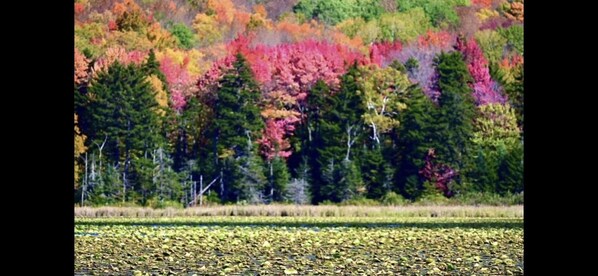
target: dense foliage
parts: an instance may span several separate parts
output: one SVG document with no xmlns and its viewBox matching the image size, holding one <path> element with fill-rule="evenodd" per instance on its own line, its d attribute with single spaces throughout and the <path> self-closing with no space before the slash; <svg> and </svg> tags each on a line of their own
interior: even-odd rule
<svg viewBox="0 0 598 276">
<path fill-rule="evenodd" d="M 137 204 L 148 206 L 189 206 L 204 203 L 260 203 L 283 202 L 306 203 L 423 200 L 432 198 L 457 197 L 481 193 L 505 196 L 523 192 L 523 123 L 524 97 L 523 0 L 389 0 L 273 1 L 75 0 L 74 107 L 74 196 L 82 205 Z"/>
</svg>

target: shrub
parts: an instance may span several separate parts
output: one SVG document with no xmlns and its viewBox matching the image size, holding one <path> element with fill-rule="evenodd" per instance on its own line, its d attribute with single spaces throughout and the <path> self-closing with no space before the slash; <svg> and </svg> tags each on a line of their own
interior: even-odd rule
<svg viewBox="0 0 598 276">
<path fill-rule="evenodd" d="M 146 205 L 149 207 L 156 209 L 173 208 L 178 209 L 182 209 L 184 205 L 180 202 L 169 200 L 165 200 L 161 201 L 156 198 L 152 198 L 147 201 Z"/>
<path fill-rule="evenodd" d="M 473 192 L 456 195 L 453 199 L 455 203 L 462 205 L 491 205 L 495 206 L 508 205 L 515 205 L 524 204 L 523 192 L 514 194 L 510 193 L 503 196 L 495 193 Z"/>
<path fill-rule="evenodd" d="M 391 191 L 387 193 L 383 196 L 381 200 L 384 205 L 396 206 L 399 205 L 406 205 L 409 201 L 407 200 L 401 195 Z"/>
<path fill-rule="evenodd" d="M 195 42 L 196 42 L 194 33 L 193 33 L 192 29 L 183 24 L 177 24 L 173 25 L 170 31 L 176 38 L 180 47 L 186 49 L 190 49 L 194 46 Z"/>
<path fill-rule="evenodd" d="M 363 197 L 358 197 L 344 201 L 339 204 L 341 206 L 348 206 L 350 205 L 355 206 L 381 206 L 380 202 L 376 200 Z"/>
</svg>

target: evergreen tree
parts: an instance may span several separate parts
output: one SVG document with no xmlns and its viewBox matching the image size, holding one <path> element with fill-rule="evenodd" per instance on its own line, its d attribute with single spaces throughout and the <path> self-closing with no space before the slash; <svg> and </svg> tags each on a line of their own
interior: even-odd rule
<svg viewBox="0 0 598 276">
<path fill-rule="evenodd" d="M 405 101 L 407 108 L 400 116 L 401 125 L 398 128 L 398 137 L 395 137 L 397 148 L 394 158 L 397 162 L 396 179 L 397 187 L 400 193 L 405 197 L 410 199 L 414 199 L 421 195 L 424 188 L 423 183 L 424 179 L 420 176 L 419 171 L 424 165 L 424 160 L 429 148 L 436 148 L 440 146 L 435 136 L 436 128 L 436 122 L 438 115 L 438 109 L 434 104 L 424 93 L 421 88 L 415 86 L 408 89 L 407 97 Z"/>
<path fill-rule="evenodd" d="M 176 117 L 176 129 L 172 131 L 175 133 L 174 138 L 173 167 L 175 171 L 182 171 L 186 166 L 188 160 L 197 160 L 202 152 L 200 151 L 207 148 L 209 138 L 206 134 L 207 127 L 211 116 L 211 111 L 209 107 L 199 99 L 195 97 L 191 97 L 188 101 L 180 116 Z M 204 156 L 207 154 L 203 152 Z"/>
<path fill-rule="evenodd" d="M 387 184 L 387 178 L 388 168 L 381 149 L 375 146 L 372 150 L 365 150 L 361 159 L 361 168 L 364 184 L 367 190 L 367 197 L 373 199 L 379 199 L 389 191 L 389 188 Z"/>
<path fill-rule="evenodd" d="M 238 200 L 247 197 L 242 194 L 243 180 L 240 176 L 242 168 L 255 167 L 257 152 L 256 142 L 264 127 L 263 121 L 260 114 L 259 102 L 260 92 L 253 77 L 252 72 L 245 59 L 241 54 L 237 54 L 232 68 L 228 70 L 219 82 L 219 89 L 214 108 L 214 119 L 208 131 L 211 142 L 212 175 L 221 177 L 218 189 L 222 200 L 229 201 Z M 261 182 L 263 178 L 263 172 L 254 171 L 262 176 L 254 177 L 253 181 Z M 246 158 L 240 161 L 239 158 Z"/>
<path fill-rule="evenodd" d="M 142 64 L 142 68 L 143 72 L 147 75 L 153 75 L 151 74 L 158 76 L 163 83 L 167 83 L 164 75 L 160 70 L 160 63 L 158 62 L 153 49 L 151 49 L 148 55 L 148 57 L 146 61 Z"/>
<path fill-rule="evenodd" d="M 507 193 L 518 193 L 523 191 L 524 185 L 524 168 L 523 164 L 524 162 L 523 158 L 524 158 L 523 144 L 518 144 L 517 146 L 510 150 L 500 164 L 498 168 L 498 178 L 497 185 L 496 189 L 498 193 L 503 195 Z"/>
<path fill-rule="evenodd" d="M 524 119 L 524 71 L 521 65 L 516 71 L 515 69 L 514 77 L 514 81 L 504 86 L 505 91 L 509 98 L 511 105 L 515 110 L 517 118 L 518 125 L 523 129 Z"/>
<path fill-rule="evenodd" d="M 146 77 L 141 69 L 133 64 L 124 66 L 116 61 L 108 70 L 100 73 L 89 88 L 90 98 L 88 109 L 90 115 L 88 119 L 90 139 L 91 143 L 101 144 L 106 138 L 106 147 L 104 151 L 108 160 L 112 162 L 119 162 L 123 190 L 122 194 L 126 196 L 128 187 L 133 187 L 135 177 L 131 162 L 135 159 L 140 158 L 157 145 L 161 144 L 163 139 L 160 129 L 159 117 L 155 111 L 158 107 L 155 97 L 155 92 L 147 81 Z"/>
<path fill-rule="evenodd" d="M 322 177 L 323 183 L 322 191 L 325 198 L 337 202 L 348 199 L 356 194 L 357 190 L 361 190 L 363 183 L 357 164 L 353 164 L 352 155 L 356 155 L 355 145 L 363 144 L 363 125 L 361 116 L 365 113 L 359 85 L 360 74 L 356 63 L 351 66 L 346 74 L 342 76 L 341 81 L 340 91 L 327 99 L 328 111 L 323 113 L 318 122 L 322 143 L 321 147 L 317 148 L 319 166 L 325 168 L 325 177 Z M 359 160 L 357 156 L 354 160 Z"/>
<path fill-rule="evenodd" d="M 290 180 L 290 176 L 285 160 L 278 156 L 277 156 L 269 162 L 271 162 L 270 168 L 271 172 L 270 173 L 271 177 L 270 182 L 270 189 L 269 193 L 272 201 L 283 201 L 284 197 L 286 193 L 287 186 Z"/>
<path fill-rule="evenodd" d="M 498 168 L 499 162 L 504 158 L 498 153 L 494 153 L 488 152 L 488 150 L 478 146 L 476 149 L 476 155 L 472 157 L 474 158 L 471 171 L 468 176 L 473 184 L 476 184 L 471 188 L 477 191 L 491 193 L 495 192 L 495 188 L 497 184 L 498 178 Z"/>
<path fill-rule="evenodd" d="M 473 130 L 473 120 L 475 113 L 475 107 L 471 89 L 467 84 L 472 82 L 472 78 L 468 70 L 461 53 L 456 51 L 449 53 L 440 53 L 435 60 L 436 69 L 438 74 L 438 80 L 437 84 L 441 94 L 438 101 L 440 109 L 440 112 L 437 123 L 439 127 L 436 136 L 439 142 L 439 146 L 436 150 L 439 162 L 446 164 L 456 171 L 459 176 L 456 181 L 462 185 L 462 176 L 466 174 L 468 169 L 470 169 L 469 158 L 471 154 L 471 141 Z"/>
<path fill-rule="evenodd" d="M 320 123 L 324 114 L 330 107 L 327 100 L 331 93 L 327 84 L 323 80 L 318 80 L 311 89 L 309 93 L 302 109 L 303 113 L 303 121 L 297 128 L 294 135 L 290 138 L 293 146 L 293 153 L 287 161 L 288 166 L 290 171 L 294 173 L 293 177 L 305 180 L 309 185 L 309 191 L 313 205 L 324 200 L 321 193 L 321 186 L 323 185 L 322 174 L 322 170 L 319 162 L 320 156 L 319 149 L 321 149 L 323 141 Z"/>
</svg>

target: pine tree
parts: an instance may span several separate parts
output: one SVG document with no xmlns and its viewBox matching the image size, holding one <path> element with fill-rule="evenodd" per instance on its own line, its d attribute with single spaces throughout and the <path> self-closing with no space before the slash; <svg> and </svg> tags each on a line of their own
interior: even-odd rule
<svg viewBox="0 0 598 276">
<path fill-rule="evenodd" d="M 191 97 L 188 101 L 180 116 L 176 116 L 176 129 L 172 130 L 175 141 L 173 142 L 174 146 L 173 161 L 173 168 L 177 171 L 183 170 L 186 166 L 188 160 L 197 160 L 200 154 L 206 154 L 201 151 L 206 149 L 209 137 L 206 137 L 206 133 L 207 127 L 211 118 L 211 110 L 206 104 L 196 97 Z"/>
<path fill-rule="evenodd" d="M 443 52 L 436 57 L 435 62 L 438 78 L 437 84 L 441 94 L 438 101 L 440 109 L 440 114 L 438 122 L 439 130 L 435 133 L 440 145 L 436 150 L 439 162 L 446 164 L 456 171 L 459 176 L 466 175 L 468 169 L 470 169 L 469 158 L 471 154 L 471 141 L 473 130 L 473 119 L 475 115 L 475 107 L 471 89 L 467 84 L 473 81 L 464 61 L 462 54 L 458 52 L 445 53 Z M 458 176 L 457 182 L 461 184 Z"/>
<path fill-rule="evenodd" d="M 523 158 L 524 153 L 522 144 L 518 144 L 518 145 L 509 151 L 499 166 L 498 171 L 498 178 L 497 185 L 496 189 L 498 193 L 503 195 L 507 193 L 515 193 L 522 192 L 524 187 L 524 168 L 523 164 L 524 162 Z"/>
<path fill-rule="evenodd" d="M 519 66 L 519 68 L 515 69 L 514 76 L 514 81 L 511 82 L 505 85 L 504 86 L 505 91 L 509 98 L 511 105 L 515 110 L 517 118 L 518 125 L 523 129 L 524 119 L 524 73 L 523 66 Z"/>
<path fill-rule="evenodd" d="M 211 142 L 212 175 L 221 177 L 220 181 L 219 190 L 222 200 L 229 201 L 239 200 L 246 197 L 240 189 L 243 185 L 241 175 L 241 168 L 255 167 L 257 148 L 256 142 L 264 127 L 264 123 L 260 114 L 259 102 L 260 92 L 252 74 L 251 69 L 242 55 L 237 53 L 233 68 L 229 69 L 219 82 L 220 89 L 218 93 L 214 108 L 214 119 L 208 131 Z M 262 181 L 258 179 L 266 179 L 262 175 L 252 178 L 258 182 Z M 238 158 L 245 158 L 244 162 Z M 261 173 L 257 171 L 252 173 Z"/>
<path fill-rule="evenodd" d="M 421 195 L 424 188 L 423 183 L 424 179 L 420 176 L 419 171 L 424 165 L 424 160 L 429 149 L 436 148 L 440 146 L 436 138 L 435 133 L 437 129 L 436 121 L 438 116 L 438 109 L 434 104 L 424 93 L 421 88 L 415 86 L 408 89 L 406 101 L 407 108 L 400 116 L 401 125 L 398 128 L 398 137 L 395 136 L 397 146 L 397 150 L 394 157 L 398 164 L 396 171 L 396 178 L 397 188 L 403 196 L 410 199 L 414 199 Z"/>
<path fill-rule="evenodd" d="M 318 160 L 320 168 L 325 167 L 326 177 L 322 177 L 323 183 L 322 191 L 325 198 L 337 202 L 348 199 L 362 188 L 363 182 L 357 164 L 353 163 L 352 156 L 356 155 L 355 146 L 363 143 L 363 121 L 361 117 L 365 112 L 358 82 L 361 75 L 355 63 L 341 79 L 340 91 L 327 99 L 328 110 L 324 112 L 318 122 L 321 132 L 322 145 L 317 150 L 319 154 Z M 359 160 L 358 155 L 353 160 Z"/>
<path fill-rule="evenodd" d="M 488 150 L 478 146 L 476 149 L 476 154 L 472 157 L 474 158 L 472 168 L 469 177 L 474 185 L 472 188 L 477 191 L 491 193 L 495 192 L 495 186 L 497 185 L 498 177 L 498 164 L 502 158 L 496 154 L 492 154 L 488 152 Z"/>
<path fill-rule="evenodd" d="M 290 175 L 284 159 L 278 156 L 277 156 L 269 162 L 272 162 L 270 167 L 271 171 L 270 188 L 271 186 L 270 194 L 273 201 L 283 201 L 284 197 L 286 193 L 287 186 L 290 180 Z"/>
<path fill-rule="evenodd" d="M 370 150 L 365 150 L 361 159 L 361 168 L 364 184 L 367 190 L 367 198 L 379 199 L 389 191 L 388 186 L 386 186 L 387 174 L 388 173 L 385 159 L 380 148 L 376 147 Z"/>
<path fill-rule="evenodd" d="M 323 141 L 320 123 L 324 114 L 330 107 L 327 100 L 330 95 L 330 89 L 326 83 L 322 80 L 318 80 L 311 89 L 307 97 L 303 110 L 303 120 L 291 138 L 291 142 L 293 146 L 293 153 L 287 161 L 290 171 L 294 173 L 294 178 L 303 179 L 309 183 L 309 191 L 313 205 L 324 200 L 321 193 L 321 188 L 323 184 L 322 175 L 322 170 L 319 162 L 320 158 L 320 154 L 318 149 L 322 149 Z"/>
<path fill-rule="evenodd" d="M 160 63 L 158 62 L 153 49 L 151 49 L 145 62 L 142 66 L 142 68 L 143 72 L 147 75 L 151 75 L 152 74 L 160 77 L 161 80 L 166 84 L 166 80 L 164 75 L 160 70 Z"/>
<path fill-rule="evenodd" d="M 124 66 L 116 62 L 105 71 L 100 72 L 89 88 L 90 100 L 88 107 L 90 142 L 101 144 L 106 138 L 106 147 L 105 151 L 107 159 L 111 162 L 119 162 L 122 185 L 121 198 L 124 202 L 128 187 L 133 187 L 135 178 L 131 162 L 136 159 L 141 157 L 156 146 L 162 143 L 163 138 L 161 134 L 159 119 L 155 111 L 158 106 L 155 96 L 155 92 L 147 81 L 146 77 L 140 68 L 132 64 Z"/>
</svg>

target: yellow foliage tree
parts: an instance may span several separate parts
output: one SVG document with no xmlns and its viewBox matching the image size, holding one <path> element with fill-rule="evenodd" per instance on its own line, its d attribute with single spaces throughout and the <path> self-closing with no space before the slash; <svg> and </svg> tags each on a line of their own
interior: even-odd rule
<svg viewBox="0 0 598 276">
<path fill-rule="evenodd" d="M 80 131 L 77 125 L 78 123 L 78 118 L 77 114 L 74 114 L 74 170 L 74 187 L 76 190 L 77 186 L 77 182 L 79 178 L 79 169 L 80 169 L 78 165 L 77 160 L 87 149 L 84 144 L 87 137 L 83 134 Z"/>
<path fill-rule="evenodd" d="M 231 24 L 234 17 L 234 14 L 236 10 L 234 5 L 231 0 L 208 0 L 207 5 L 208 10 L 208 14 L 214 14 L 217 21 L 221 24 L 227 24 L 227 25 Z"/>
<path fill-rule="evenodd" d="M 209 45 L 221 40 L 222 36 L 221 28 L 218 27 L 222 25 L 220 25 L 214 16 L 207 15 L 203 13 L 198 13 L 193 22 L 192 26 L 196 33 L 200 45 L 205 46 Z"/>
<path fill-rule="evenodd" d="M 114 45 L 111 47 L 123 47 L 127 51 L 139 50 L 142 51 L 148 51 L 154 48 L 152 41 L 148 38 L 146 34 L 133 31 L 127 31 L 123 32 L 119 31 L 113 31 L 107 42 L 108 45 Z"/>
<path fill-rule="evenodd" d="M 149 28 L 147 32 L 147 37 L 149 41 L 153 43 L 153 48 L 159 50 L 167 48 L 176 48 L 177 44 L 176 38 L 169 32 L 161 27 L 160 23 L 154 22 Z"/>
<path fill-rule="evenodd" d="M 498 17 L 499 15 L 498 11 L 497 11 L 493 9 L 483 8 L 478 12 L 477 11 L 476 16 L 479 18 L 480 22 L 483 22 L 490 18 L 494 17 Z"/>
<path fill-rule="evenodd" d="M 165 111 L 168 107 L 168 95 L 166 91 L 164 89 L 164 85 L 160 79 L 155 75 L 152 74 L 147 77 L 148 81 L 157 93 L 156 94 L 156 100 L 160 108 L 156 109 L 156 113 L 160 116 L 162 116 L 166 115 L 166 111 Z"/>
<path fill-rule="evenodd" d="M 366 23 L 364 19 L 360 17 L 356 17 L 358 18 L 350 18 L 343 21 L 337 24 L 335 27 L 336 30 L 339 31 L 352 38 L 358 35 L 360 35 L 360 31 Z"/>
<path fill-rule="evenodd" d="M 267 28 L 271 27 L 269 26 L 267 18 L 262 15 L 258 13 L 255 13 L 250 16 L 249 24 L 248 22 L 247 26 L 247 30 L 249 30 L 249 31 L 258 29 L 262 27 Z"/>
<path fill-rule="evenodd" d="M 379 134 L 384 133 L 399 125 L 397 114 L 408 107 L 401 101 L 410 85 L 407 75 L 391 67 L 380 69 L 375 65 L 373 67 L 366 69 L 362 83 L 364 94 L 365 105 L 367 109 L 366 113 L 362 116 L 365 123 L 371 127 L 372 131 L 372 137 L 379 145 Z"/>
<path fill-rule="evenodd" d="M 203 74 L 209 69 L 210 63 L 206 62 L 202 62 L 205 56 L 203 53 L 195 49 L 187 50 L 183 50 L 172 48 L 167 48 L 162 51 L 156 52 L 156 59 L 160 62 L 166 57 L 170 58 L 173 62 L 179 65 L 183 65 L 186 59 L 188 59 L 187 67 L 186 68 L 191 78 L 192 77 L 197 77 Z"/>
</svg>

